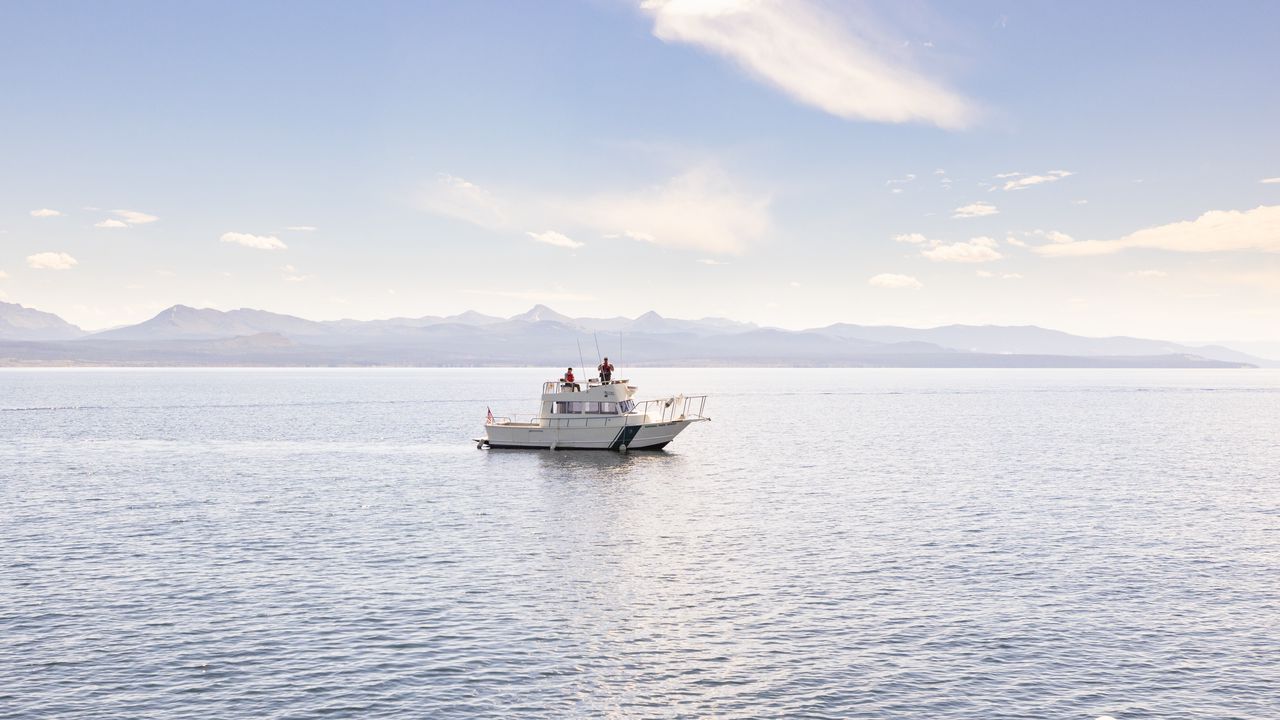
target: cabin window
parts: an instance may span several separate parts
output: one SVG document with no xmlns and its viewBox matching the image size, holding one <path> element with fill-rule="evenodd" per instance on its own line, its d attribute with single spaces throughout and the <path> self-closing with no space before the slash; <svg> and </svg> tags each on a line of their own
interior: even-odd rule
<svg viewBox="0 0 1280 720">
<path fill-rule="evenodd" d="M 555 402 L 553 412 L 556 414 L 579 414 L 583 412 L 583 402 Z"/>
<path fill-rule="evenodd" d="M 635 409 L 636 403 L 632 400 L 626 400 L 619 403 L 619 408 L 620 412 L 624 413 L 628 413 Z"/>
</svg>

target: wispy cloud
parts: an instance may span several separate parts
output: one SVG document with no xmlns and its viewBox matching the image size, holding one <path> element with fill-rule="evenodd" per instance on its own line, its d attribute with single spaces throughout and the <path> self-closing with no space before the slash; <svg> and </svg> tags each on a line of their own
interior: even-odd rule
<svg viewBox="0 0 1280 720">
<path fill-rule="evenodd" d="M 998 208 L 990 203 L 980 201 L 956 208 L 952 217 L 955 218 L 970 218 L 994 215 L 999 213 Z"/>
<path fill-rule="evenodd" d="M 583 243 L 574 240 L 559 232 L 549 230 L 541 232 L 527 232 L 526 235 L 539 242 L 559 247 L 574 249 L 582 247 Z"/>
<path fill-rule="evenodd" d="M 665 42 L 689 44 L 729 59 L 752 76 L 784 92 L 793 99 L 844 119 L 899 123 L 923 122 L 954 129 L 972 125 L 978 113 L 970 102 L 886 51 L 887 39 L 874 40 L 866 36 L 873 24 L 860 17 L 856 33 L 844 20 L 817 3 L 806 0 L 756 0 L 748 3 L 731 0 L 645 0 L 641 6 L 654 20 L 653 34 Z"/>
<path fill-rule="evenodd" d="M 606 233 L 621 233 L 634 238 L 645 238 L 658 245 L 723 254 L 739 254 L 767 233 L 771 225 L 769 210 L 770 198 L 744 191 L 725 173 L 714 166 L 706 165 L 691 169 L 661 184 L 637 191 L 608 193 L 569 202 L 559 201 L 558 213 L 570 217 L 576 212 L 580 221 Z"/>
<path fill-rule="evenodd" d="M 27 256 L 26 260 L 29 267 L 35 269 L 43 269 L 62 270 L 69 269 L 78 264 L 77 260 L 69 254 L 64 252 L 43 252 Z"/>
<path fill-rule="evenodd" d="M 939 244 L 921 251 L 922 256 L 932 261 L 939 262 L 978 263 L 994 261 L 1003 258 L 1002 254 L 996 250 L 997 241 L 989 237 L 975 237 L 966 242 L 959 242 L 948 244 Z"/>
<path fill-rule="evenodd" d="M 1027 235 L 1044 239 L 1054 243 L 1069 243 L 1074 242 L 1074 238 L 1067 234 L 1059 231 L 1051 230 L 1036 229 L 1027 234 Z"/>
<path fill-rule="evenodd" d="M 923 287 L 922 283 L 914 277 L 902 274 L 882 273 L 869 278 L 868 284 L 874 287 L 889 289 L 917 289 Z"/>
<path fill-rule="evenodd" d="M 1163 278 L 1168 277 L 1168 273 L 1160 270 L 1149 269 L 1147 270 L 1139 270 L 1128 273 L 1130 277 L 1145 278 Z"/>
<path fill-rule="evenodd" d="M 1272 177 L 1270 178 L 1265 178 L 1258 181 L 1263 184 L 1280 184 L 1280 177 Z"/>
<path fill-rule="evenodd" d="M 302 225 L 298 225 L 296 226 L 288 226 L 284 229 L 291 231 L 298 232 L 312 232 L 318 229 L 314 226 Z"/>
<path fill-rule="evenodd" d="M 273 235 L 265 236 L 235 232 L 226 232 L 218 238 L 223 242 L 237 244 L 249 248 L 265 250 L 286 250 L 288 246 Z"/>
<path fill-rule="evenodd" d="M 505 229 L 508 224 L 506 216 L 498 200 L 488 191 L 471 181 L 449 174 L 442 173 L 422 192 L 421 203 L 424 209 L 434 214 L 461 220 L 480 227 L 491 229 Z"/>
<path fill-rule="evenodd" d="M 8 279 L 10 277 L 8 273 L 3 270 L 0 270 L 0 280 Z"/>
<path fill-rule="evenodd" d="M 714 259 L 705 258 L 697 260 L 697 262 L 704 265 L 713 266 L 720 266 L 730 264 L 726 262 Z"/>
<path fill-rule="evenodd" d="M 1023 276 L 1019 273 L 996 273 L 984 270 L 978 270 L 975 274 L 979 277 L 986 278 L 1009 279 L 1021 279 Z"/>
<path fill-rule="evenodd" d="M 158 221 L 158 217 L 147 213 L 131 210 L 118 210 L 111 211 L 117 216 L 130 225 L 137 225 L 148 224 Z"/>
<path fill-rule="evenodd" d="M 741 189 L 728 174 L 710 163 L 691 168 L 663 182 L 648 187 L 624 191 L 613 190 L 585 196 L 550 195 L 533 193 L 494 193 L 455 176 L 442 175 L 424 198 L 423 209 L 497 231 L 523 232 L 526 227 L 549 226 L 594 233 L 610 238 L 627 238 L 662 246 L 722 254 L 739 254 L 771 228 L 770 197 Z"/>
<path fill-rule="evenodd" d="M 293 264 L 287 264 L 279 268 L 283 274 L 283 279 L 288 282 L 299 283 L 310 279 L 313 275 L 301 273 Z"/>
<path fill-rule="evenodd" d="M 1070 171 L 1058 170 L 1052 170 L 1042 175 L 1024 175 L 1020 173 L 1004 173 L 994 176 L 999 179 L 1007 179 L 1001 189 L 1007 191 L 1025 189 L 1036 185 L 1055 182 L 1074 174 Z"/>
<path fill-rule="evenodd" d="M 1110 254 L 1133 248 L 1142 248 L 1191 253 L 1230 251 L 1247 251 L 1280 252 L 1280 206 L 1260 206 L 1248 211 L 1209 211 L 1195 219 L 1142 229 L 1116 240 L 1092 240 L 1044 245 L 1034 249 L 1036 253 L 1053 257 L 1099 255 Z"/>
<path fill-rule="evenodd" d="M 126 228 L 130 226 L 127 223 L 113 218 L 108 218 L 94 224 L 96 228 L 111 229 Z"/>
<path fill-rule="evenodd" d="M 892 238 L 898 242 L 912 244 L 925 244 L 930 242 L 927 237 L 920 233 L 897 234 Z"/>
<path fill-rule="evenodd" d="M 30 211 L 30 216 L 37 218 L 47 218 L 63 216 L 64 213 L 60 212 L 60 211 L 48 208 L 42 208 Z"/>
</svg>

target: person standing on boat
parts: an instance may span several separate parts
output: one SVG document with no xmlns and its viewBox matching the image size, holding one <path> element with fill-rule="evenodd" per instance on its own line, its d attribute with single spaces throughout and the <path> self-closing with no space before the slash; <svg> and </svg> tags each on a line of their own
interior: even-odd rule
<svg viewBox="0 0 1280 720">
<path fill-rule="evenodd" d="M 566 372 L 563 381 L 566 387 L 571 387 L 575 390 L 580 390 L 580 386 L 575 381 L 573 370 L 570 366 Z"/>
<path fill-rule="evenodd" d="M 611 375 L 615 367 L 610 363 L 608 358 L 604 357 L 603 362 L 598 367 L 600 378 L 602 383 L 607 383 L 611 381 Z"/>
</svg>

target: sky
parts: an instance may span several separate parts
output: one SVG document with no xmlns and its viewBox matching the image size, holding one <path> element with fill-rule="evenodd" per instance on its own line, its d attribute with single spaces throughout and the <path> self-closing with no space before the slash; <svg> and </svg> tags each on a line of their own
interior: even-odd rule
<svg viewBox="0 0 1280 720">
<path fill-rule="evenodd" d="M 549 2 L 9 2 L 0 5 L 0 216 L 0 299 L 56 313 L 88 330 L 139 322 L 174 304 L 225 309 L 252 307 L 317 319 L 442 315 L 471 309 L 506 317 L 541 302 L 572 316 L 722 316 L 792 329 L 830 324 L 1033 324 L 1089 335 L 1124 334 L 1187 341 L 1280 341 L 1280 5 L 1273 2 L 824 2 L 820 0 L 568 0 Z"/>
</svg>

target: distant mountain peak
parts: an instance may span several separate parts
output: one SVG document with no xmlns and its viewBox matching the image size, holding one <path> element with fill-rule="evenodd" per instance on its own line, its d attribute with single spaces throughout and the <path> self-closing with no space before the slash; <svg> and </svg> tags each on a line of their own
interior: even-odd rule
<svg viewBox="0 0 1280 720">
<path fill-rule="evenodd" d="M 514 321 L 531 322 L 556 322 L 568 324 L 573 324 L 574 320 L 567 316 L 557 312 L 545 305 L 541 304 L 536 304 L 529 311 L 515 316 L 509 319 Z"/>
<path fill-rule="evenodd" d="M 654 310 L 650 310 L 636 318 L 637 321 L 658 321 L 666 319 Z"/>
</svg>

